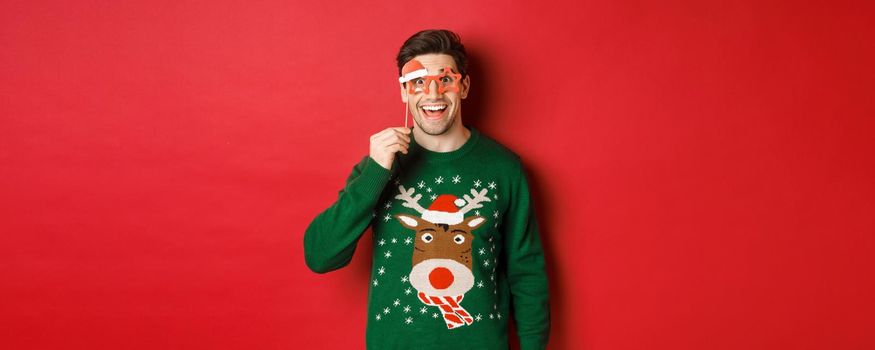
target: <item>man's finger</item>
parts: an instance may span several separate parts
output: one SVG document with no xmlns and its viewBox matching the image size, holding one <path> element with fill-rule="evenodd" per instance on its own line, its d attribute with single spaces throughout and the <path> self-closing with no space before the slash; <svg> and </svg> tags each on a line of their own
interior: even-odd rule
<svg viewBox="0 0 875 350">
<path fill-rule="evenodd" d="M 399 144 L 393 144 L 389 149 L 390 152 L 393 153 L 400 151 L 404 153 L 407 153 L 407 148 Z"/>
<path fill-rule="evenodd" d="M 386 141 L 383 145 L 383 147 L 388 148 L 393 146 L 394 145 L 400 145 L 406 148 L 410 147 L 409 146 L 409 143 L 402 140 L 396 139 L 394 140 L 390 140 Z"/>
<path fill-rule="evenodd" d="M 405 135 L 410 133 L 411 131 L 412 130 L 408 127 L 392 127 L 391 129 L 402 133 L 405 134 Z"/>
<path fill-rule="evenodd" d="M 409 135 L 401 133 L 396 131 L 395 134 L 398 137 L 405 140 L 409 142 L 410 140 L 410 139 Z"/>
<path fill-rule="evenodd" d="M 396 131 L 389 131 L 387 134 L 380 138 L 382 140 L 387 140 L 401 139 L 406 141 L 409 142 L 410 140 L 408 136 L 400 133 Z"/>
<path fill-rule="evenodd" d="M 390 131 L 383 135 L 377 140 L 381 143 L 383 143 L 394 140 L 399 139 L 399 137 L 395 132 L 391 131 Z"/>
<path fill-rule="evenodd" d="M 388 129 L 384 129 L 370 136 L 372 140 L 381 138 L 384 135 L 388 133 Z"/>
</svg>

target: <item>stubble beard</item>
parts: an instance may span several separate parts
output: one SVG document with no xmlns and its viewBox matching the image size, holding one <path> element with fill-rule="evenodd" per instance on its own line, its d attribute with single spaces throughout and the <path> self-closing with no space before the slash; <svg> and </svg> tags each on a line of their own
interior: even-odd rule
<svg viewBox="0 0 875 350">
<path fill-rule="evenodd" d="M 454 123 L 456 119 L 455 114 L 448 117 L 444 123 L 440 124 L 422 123 L 422 117 L 419 112 L 414 115 L 414 121 L 419 128 L 419 129 L 429 135 L 436 136 L 444 134 L 450 130 Z"/>
</svg>

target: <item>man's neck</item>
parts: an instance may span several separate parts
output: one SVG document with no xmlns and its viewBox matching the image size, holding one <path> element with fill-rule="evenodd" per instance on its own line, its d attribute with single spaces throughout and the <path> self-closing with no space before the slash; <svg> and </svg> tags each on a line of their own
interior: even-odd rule
<svg viewBox="0 0 875 350">
<path fill-rule="evenodd" d="M 416 143 L 426 149 L 435 152 L 450 152 L 459 149 L 468 140 L 471 132 L 460 123 L 456 123 L 453 127 L 445 133 L 440 135 L 430 135 L 424 132 L 419 127 L 414 127 L 413 132 Z"/>
</svg>

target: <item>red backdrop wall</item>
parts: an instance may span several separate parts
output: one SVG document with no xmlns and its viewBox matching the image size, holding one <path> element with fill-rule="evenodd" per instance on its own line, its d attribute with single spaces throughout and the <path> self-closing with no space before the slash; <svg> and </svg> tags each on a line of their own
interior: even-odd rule
<svg viewBox="0 0 875 350">
<path fill-rule="evenodd" d="M 873 4 L 869 2 L 737 1 L 619 1 L 434 3 L 352 2 L 309 4 L 280 1 L 1 1 L 0 6 L 0 344 L 5 349 L 184 348 L 235 349 L 362 349 L 371 238 L 366 233 L 351 266 L 323 276 L 309 272 L 303 263 L 302 234 L 312 218 L 333 202 L 353 164 L 367 153 L 369 134 L 402 123 L 403 109 L 397 90 L 394 56 L 405 38 L 423 28 L 446 28 L 459 32 L 471 54 L 472 95 L 464 104 L 464 120 L 520 153 L 530 174 L 551 277 L 553 316 L 552 349 L 862 349 L 875 347 L 872 333 L 875 170 Z"/>
</svg>

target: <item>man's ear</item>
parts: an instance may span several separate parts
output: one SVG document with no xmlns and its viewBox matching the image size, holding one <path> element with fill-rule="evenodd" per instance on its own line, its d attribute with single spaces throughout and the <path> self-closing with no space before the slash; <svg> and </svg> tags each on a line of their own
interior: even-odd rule
<svg viewBox="0 0 875 350">
<path fill-rule="evenodd" d="M 421 219 L 411 215 L 403 214 L 394 215 L 398 221 L 405 227 L 409 229 L 416 230 L 420 229 L 423 224 Z"/>
<path fill-rule="evenodd" d="M 470 85 L 470 75 L 466 75 L 464 79 L 463 77 L 461 84 L 462 83 L 461 93 L 460 94 L 462 99 L 466 99 L 469 91 Z"/>
<path fill-rule="evenodd" d="M 408 93 L 406 88 L 405 87 L 404 83 L 399 83 L 400 87 L 400 91 L 401 95 L 402 103 L 408 103 Z"/>
</svg>

